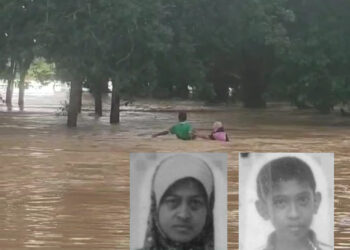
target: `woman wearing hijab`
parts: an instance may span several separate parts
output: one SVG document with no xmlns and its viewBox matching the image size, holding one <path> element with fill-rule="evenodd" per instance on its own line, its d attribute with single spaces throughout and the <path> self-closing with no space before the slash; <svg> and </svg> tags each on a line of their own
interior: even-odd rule
<svg viewBox="0 0 350 250">
<path fill-rule="evenodd" d="M 199 158 L 189 155 L 176 155 L 167 158 L 160 162 L 155 172 L 152 180 L 151 201 L 151 205 L 146 236 L 143 249 L 146 250 L 214 250 L 214 244 L 213 216 L 214 196 L 214 181 L 213 174 L 206 162 Z"/>
</svg>

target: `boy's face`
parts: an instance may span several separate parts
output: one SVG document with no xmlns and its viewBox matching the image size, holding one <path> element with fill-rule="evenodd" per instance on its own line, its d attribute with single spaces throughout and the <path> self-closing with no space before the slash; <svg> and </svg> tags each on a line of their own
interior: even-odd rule
<svg viewBox="0 0 350 250">
<path fill-rule="evenodd" d="M 308 233 L 312 220 L 314 214 L 316 214 L 321 200 L 321 194 L 313 192 L 310 186 L 306 183 L 295 180 L 290 180 L 286 181 L 281 181 L 273 187 L 271 191 L 267 196 L 266 201 L 258 201 L 257 206 L 259 213 L 266 219 L 270 219 L 275 228 L 277 236 L 287 240 L 297 240 L 305 237 Z"/>
</svg>

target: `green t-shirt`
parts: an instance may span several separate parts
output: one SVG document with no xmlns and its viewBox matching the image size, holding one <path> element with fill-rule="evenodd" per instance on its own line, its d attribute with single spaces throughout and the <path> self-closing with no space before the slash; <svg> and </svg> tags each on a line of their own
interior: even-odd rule
<svg viewBox="0 0 350 250">
<path fill-rule="evenodd" d="M 192 138 L 192 126 L 187 122 L 181 122 L 175 125 L 170 128 L 170 133 L 172 134 L 174 134 L 178 137 L 177 138 L 184 140 L 191 140 Z"/>
</svg>

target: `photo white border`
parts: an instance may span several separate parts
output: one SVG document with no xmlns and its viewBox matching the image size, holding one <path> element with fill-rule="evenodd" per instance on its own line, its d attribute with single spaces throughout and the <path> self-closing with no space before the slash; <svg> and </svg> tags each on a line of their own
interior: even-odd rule
<svg viewBox="0 0 350 250">
<path fill-rule="evenodd" d="M 334 157 L 334 153 L 249 153 L 249 157 L 245 158 L 239 156 L 239 250 L 251 250 L 260 249 L 266 245 L 268 236 L 274 229 L 270 222 L 263 219 L 258 215 L 255 206 L 255 201 L 257 200 L 256 181 L 258 173 L 264 164 L 271 160 L 286 156 L 293 156 L 305 161 L 311 168 L 316 181 L 316 190 L 322 193 L 322 199 L 318 213 L 314 216 L 311 228 L 316 234 L 318 240 L 332 246 L 334 245 Z"/>
<path fill-rule="evenodd" d="M 213 173 L 215 189 L 215 200 L 213 212 L 214 218 L 214 250 L 227 250 L 227 153 L 131 153 L 130 156 L 130 249 L 133 250 L 138 249 L 143 247 L 147 225 L 147 221 L 150 209 L 151 181 L 156 168 L 161 160 L 172 155 L 180 155 L 189 154 L 200 158 L 207 162 Z"/>
</svg>

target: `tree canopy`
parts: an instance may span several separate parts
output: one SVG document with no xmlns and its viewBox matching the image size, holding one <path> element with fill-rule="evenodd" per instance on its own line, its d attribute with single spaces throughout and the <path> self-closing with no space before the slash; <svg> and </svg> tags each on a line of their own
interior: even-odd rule
<svg viewBox="0 0 350 250">
<path fill-rule="evenodd" d="M 194 97 L 209 101 L 228 101 L 231 89 L 235 101 L 240 101 L 247 107 L 263 107 L 268 100 L 287 100 L 300 108 L 313 107 L 327 114 L 336 105 L 348 104 L 350 96 L 349 78 L 350 38 L 343 34 L 349 34 L 350 11 L 350 2 L 345 0 L 272 0 L 268 1 L 250 0 L 219 0 L 215 1 L 203 0 L 195 0 L 191 1 L 179 0 L 168 1 L 164 0 L 79 0 L 73 1 L 51 0 L 0 0 L 0 70 L 2 77 L 10 80 L 10 72 L 18 71 L 27 71 L 33 58 L 45 58 L 46 61 L 55 65 L 56 77 L 77 86 L 76 96 L 72 100 L 77 99 L 83 82 L 92 90 L 98 103 L 100 93 L 104 91 L 107 80 L 112 79 L 117 99 L 119 95 L 134 96 L 152 96 L 158 98 L 180 97 L 188 98 L 188 87 L 192 88 Z"/>
</svg>

